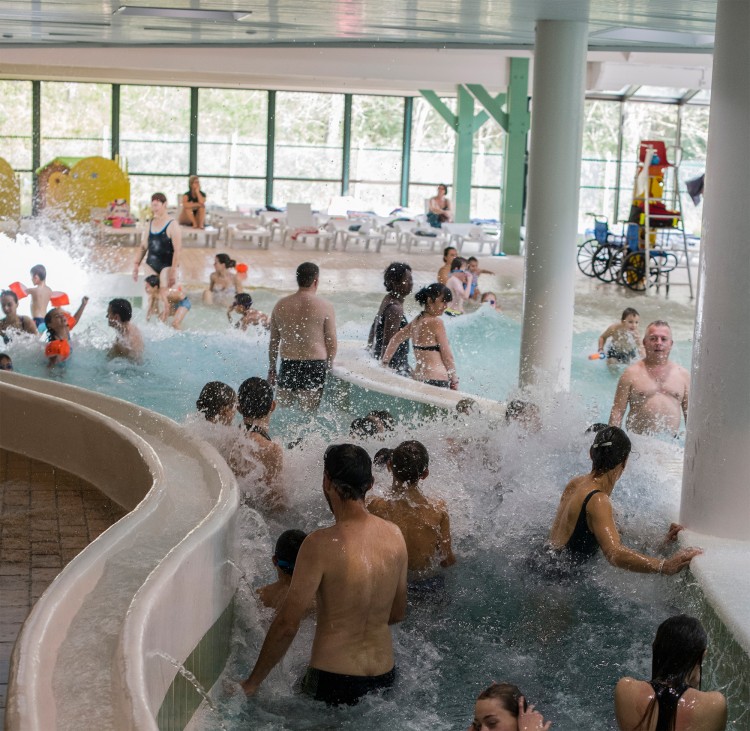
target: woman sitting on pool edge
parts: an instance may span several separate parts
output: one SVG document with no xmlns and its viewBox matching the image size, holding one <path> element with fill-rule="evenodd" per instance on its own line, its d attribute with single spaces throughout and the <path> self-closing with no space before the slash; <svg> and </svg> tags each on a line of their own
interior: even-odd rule
<svg viewBox="0 0 750 731">
<path fill-rule="evenodd" d="M 494 682 L 479 695 L 475 704 L 474 719 L 468 731 L 548 731 L 551 727 L 551 722 L 545 722 L 541 713 L 535 710 L 534 705 L 529 705 L 518 687 L 512 684 L 503 682 L 499 683 Z"/>
<path fill-rule="evenodd" d="M 416 366 L 412 375 L 414 379 L 429 385 L 457 390 L 459 381 L 456 372 L 454 359 L 441 317 L 451 300 L 451 292 L 445 285 L 434 283 L 420 290 L 415 296 L 416 301 L 423 307 L 423 311 L 406 326 L 393 335 L 383 356 L 382 362 L 385 367 L 389 364 L 401 343 L 411 338 L 416 361 Z"/>
<path fill-rule="evenodd" d="M 240 274 L 236 271 L 237 263 L 225 253 L 221 253 L 216 255 L 214 262 L 214 272 L 211 273 L 209 280 L 209 287 L 203 292 L 203 303 L 209 305 L 214 304 L 214 296 L 217 295 L 223 298 L 229 298 L 243 291 Z"/>
<path fill-rule="evenodd" d="M 620 428 L 610 426 L 597 433 L 590 451 L 592 469 L 590 473 L 573 478 L 564 490 L 548 540 L 548 547 L 570 560 L 570 564 L 580 564 L 588 560 L 601 548 L 607 560 L 614 566 L 641 573 L 675 574 L 687 567 L 692 558 L 702 553 L 701 549 L 689 548 L 680 550 L 670 557 L 661 559 L 642 554 L 623 545 L 614 519 L 610 496 L 617 482 L 623 473 L 631 450 L 630 438 Z M 667 542 L 674 540 L 682 527 L 672 523 L 666 537 Z"/>
<path fill-rule="evenodd" d="M 678 615 L 665 620 L 658 628 L 653 644 L 652 680 L 644 681 L 629 677 L 622 677 L 615 688 L 615 712 L 620 731 L 648 731 L 701 729 L 701 731 L 721 731 L 727 727 L 727 702 L 721 692 L 704 692 L 700 690 L 702 665 L 707 646 L 707 635 L 699 620 L 687 615 Z"/>
</svg>

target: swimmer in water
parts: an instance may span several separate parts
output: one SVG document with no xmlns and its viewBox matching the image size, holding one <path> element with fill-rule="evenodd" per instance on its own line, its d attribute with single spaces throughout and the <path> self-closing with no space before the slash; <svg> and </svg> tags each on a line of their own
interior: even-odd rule
<svg viewBox="0 0 750 731">
<path fill-rule="evenodd" d="M 132 316 L 132 306 L 128 300 L 121 298 L 114 298 L 109 303 L 107 313 L 108 325 L 116 331 L 115 341 L 107 353 L 107 359 L 124 358 L 138 364 L 142 364 L 144 349 L 144 343 L 140 331 L 131 320 Z"/>
<path fill-rule="evenodd" d="M 467 261 L 460 257 L 455 257 L 451 263 L 451 272 L 446 285 L 451 292 L 452 298 L 449 306 L 446 310 L 446 314 L 450 316 L 455 316 L 464 314 L 464 303 L 469 299 L 471 287 L 472 278 L 471 274 L 467 271 Z"/>
<path fill-rule="evenodd" d="M 474 719 L 467 731 L 548 731 L 551 727 L 551 722 L 545 722 L 541 713 L 535 710 L 534 705 L 529 705 L 518 687 L 512 684 L 504 683 L 494 683 L 478 696 L 475 706 Z"/>
<path fill-rule="evenodd" d="M 467 259 L 467 271 L 471 276 L 471 280 L 469 298 L 476 301 L 480 299 L 481 293 L 478 287 L 479 276 L 482 274 L 494 275 L 493 270 L 481 269 L 477 257 L 472 256 Z"/>
<path fill-rule="evenodd" d="M 610 325 L 600 336 L 598 342 L 598 353 L 606 356 L 608 365 L 616 365 L 629 364 L 640 355 L 641 357 L 645 356 L 645 350 L 641 341 L 641 336 L 639 332 L 639 314 L 634 308 L 626 308 L 622 314 L 620 322 Z M 609 345 L 605 351 L 606 342 L 609 341 Z"/>
<path fill-rule="evenodd" d="M 419 483 L 429 477 L 429 454 L 421 442 L 414 440 L 402 443 L 392 451 L 387 466 L 393 479 L 390 491 L 384 498 L 374 497 L 367 504 L 369 512 L 397 525 L 403 534 L 407 546 L 409 578 L 410 585 L 432 578 L 438 566 L 446 568 L 456 563 L 452 548 L 449 515 L 444 501 L 427 498 L 419 487 Z"/>
<path fill-rule="evenodd" d="M 270 329 L 270 319 L 268 315 L 252 307 L 254 301 L 249 293 L 240 293 L 235 295 L 234 299 L 227 311 L 227 317 L 230 323 L 232 323 L 232 314 L 239 314 L 240 318 L 234 325 L 235 327 L 245 331 L 251 326 L 260 326 L 266 329 Z"/>
<path fill-rule="evenodd" d="M 615 713 L 620 731 L 658 731 L 662 730 L 687 731 L 694 729 L 705 731 L 724 731 L 727 723 L 727 702 L 721 691 L 707 692 L 701 690 L 702 665 L 707 649 L 707 635 L 699 620 L 686 615 L 678 615 L 665 620 L 658 628 L 653 644 L 652 679 L 647 681 L 626 677 L 620 679 L 615 689 Z"/>
<path fill-rule="evenodd" d="M 72 346 L 70 340 L 70 331 L 77 325 L 88 302 L 89 297 L 83 297 L 80 306 L 72 317 L 69 313 L 59 308 L 55 308 L 47 312 L 44 318 L 44 323 L 49 341 L 45 348 L 45 355 L 48 359 L 48 366 L 53 366 L 67 360 L 72 352 Z"/>
<path fill-rule="evenodd" d="M 626 425 L 628 430 L 643 434 L 666 432 L 676 435 L 681 427 L 681 414 L 687 421 L 690 375 L 686 369 L 670 361 L 669 357 L 673 344 L 671 328 L 667 322 L 655 321 L 648 325 L 643 342 L 646 354 L 643 359 L 627 367 L 619 379 L 609 420 L 610 425 L 621 426 L 625 411 L 629 407 Z"/>
<path fill-rule="evenodd" d="M 499 311 L 501 309 L 499 303 L 497 296 L 494 292 L 486 292 L 481 295 L 481 304 L 486 304 L 491 308 Z"/>
<path fill-rule="evenodd" d="M 46 268 L 40 264 L 32 267 L 30 271 L 32 282 L 34 286 L 27 288 L 26 291 L 31 297 L 31 314 L 37 328 L 44 324 L 46 314 L 53 292 L 51 288 L 46 284 Z"/>
<path fill-rule="evenodd" d="M 145 289 L 149 299 L 149 304 L 147 312 L 147 322 L 155 314 L 162 322 L 166 323 L 169 317 L 173 317 L 171 325 L 174 329 L 181 329 L 181 324 L 192 306 L 189 297 L 182 292 L 181 288 L 167 290 L 166 302 L 160 293 L 160 278 L 155 275 L 150 275 L 145 278 Z"/>
<path fill-rule="evenodd" d="M 210 305 L 214 304 L 215 299 L 218 295 L 225 301 L 229 297 L 243 292 L 242 280 L 239 274 L 236 270 L 237 263 L 225 253 L 220 253 L 215 256 L 214 263 L 214 270 L 211 274 L 209 280 L 209 287 L 203 292 L 203 300 L 204 304 Z"/>
<path fill-rule="evenodd" d="M 447 246 L 443 252 L 443 264 L 438 271 L 437 276 L 437 282 L 441 284 L 446 285 L 451 273 L 451 263 L 458 255 L 458 250 L 452 246 Z"/>
<path fill-rule="evenodd" d="M 536 433 L 540 431 L 542 427 L 541 417 L 539 407 L 535 404 L 531 402 L 518 399 L 513 399 L 507 405 L 505 415 L 505 422 L 509 425 L 513 423 L 519 424 L 525 432 Z"/>
<path fill-rule="evenodd" d="M 13 363 L 11 358 L 8 354 L 4 353 L 0 353 L 0 370 L 7 371 L 14 371 Z"/>
<path fill-rule="evenodd" d="M 608 427 L 596 433 L 590 452 L 593 467 L 589 474 L 579 476 L 570 481 L 564 490 L 548 540 L 548 547 L 574 565 L 581 565 L 589 560 L 601 549 L 610 564 L 634 572 L 673 575 L 688 567 L 693 558 L 703 552 L 697 548 L 688 548 L 677 551 L 669 559 L 647 556 L 623 545 L 614 518 L 610 495 L 625 469 L 631 448 L 631 442 L 626 433 L 616 427 Z M 674 541 L 683 526 L 671 524 L 665 542 Z"/>
<path fill-rule="evenodd" d="M 233 423 L 237 405 L 237 394 L 231 386 L 219 381 L 213 381 L 205 384 L 196 402 L 196 409 L 202 413 L 208 422 L 222 424 L 229 426 Z"/>
<path fill-rule="evenodd" d="M 277 581 L 257 589 L 258 597 L 264 606 L 276 610 L 280 607 L 287 595 L 292 579 L 299 550 L 307 534 L 300 530 L 293 529 L 285 531 L 280 535 L 276 543 L 272 560 L 276 569 Z"/>
<path fill-rule="evenodd" d="M 30 317 L 19 315 L 17 314 L 18 302 L 18 296 L 13 290 L 4 290 L 0 295 L 0 303 L 5 316 L 0 322 L 0 334 L 6 344 L 14 332 L 22 332 L 34 335 L 38 334 L 37 328 L 34 320 Z"/>
</svg>

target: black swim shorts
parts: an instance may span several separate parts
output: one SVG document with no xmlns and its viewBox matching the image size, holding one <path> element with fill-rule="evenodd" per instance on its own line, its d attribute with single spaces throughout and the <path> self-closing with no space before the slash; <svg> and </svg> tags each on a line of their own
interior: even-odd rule
<svg viewBox="0 0 750 731">
<path fill-rule="evenodd" d="M 282 359 L 277 384 L 279 388 L 293 391 L 304 390 L 317 390 L 322 389 L 325 383 L 328 368 L 326 360 L 290 360 Z"/>
<path fill-rule="evenodd" d="M 322 701 L 329 705 L 355 705 L 362 697 L 371 692 L 389 688 L 394 684 L 396 676 L 395 666 L 389 672 L 376 676 L 358 676 L 333 673 L 309 667 L 302 681 L 302 692 L 317 700 Z"/>
<path fill-rule="evenodd" d="M 437 380 L 429 379 L 421 382 L 436 387 L 450 389 L 450 381 L 446 380 Z"/>
</svg>

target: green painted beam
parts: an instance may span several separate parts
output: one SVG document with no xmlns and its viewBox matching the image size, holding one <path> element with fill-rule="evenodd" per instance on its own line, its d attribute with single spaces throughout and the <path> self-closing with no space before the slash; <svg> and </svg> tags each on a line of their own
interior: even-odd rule
<svg viewBox="0 0 750 731">
<path fill-rule="evenodd" d="M 473 139 L 475 131 L 474 99 L 464 87 L 460 85 L 457 87 L 456 144 L 454 158 L 454 184 L 453 197 L 455 221 L 459 223 L 466 223 L 470 221 L 472 170 L 473 162 Z"/>
<path fill-rule="evenodd" d="M 451 112 L 451 111 L 434 91 L 428 90 L 419 90 L 422 96 L 455 132 L 458 128 L 458 117 Z"/>
<path fill-rule="evenodd" d="M 276 99 L 276 91 L 272 90 L 268 92 L 267 105 L 267 126 L 266 165 L 266 188 L 265 201 L 267 207 L 273 205 L 274 166 L 275 148 L 275 121 Z"/>
<path fill-rule="evenodd" d="M 413 105 L 414 97 L 404 97 L 404 107 L 402 141 L 401 177 L 400 186 L 400 205 L 407 208 L 409 197 L 410 167 L 410 162 L 412 131 Z"/>
<path fill-rule="evenodd" d="M 510 58 L 510 81 L 507 92 L 506 105 L 508 120 L 505 139 L 504 158 L 503 192 L 501 216 L 502 226 L 502 248 L 505 253 L 517 255 L 520 251 L 521 235 L 520 231 L 523 220 L 524 195 L 526 180 L 526 159 L 527 139 L 530 123 L 528 95 L 529 71 L 529 60 L 525 58 Z"/>
<path fill-rule="evenodd" d="M 480 84 L 467 84 L 466 87 L 473 96 L 502 128 L 503 130 L 508 131 L 508 114 L 502 108 L 506 102 L 506 93 L 500 93 L 494 97 Z"/>
<path fill-rule="evenodd" d="M 120 84 L 113 84 L 111 92 L 111 158 L 114 160 L 119 153 L 120 141 Z"/>
<path fill-rule="evenodd" d="M 189 175 L 197 175 L 198 159 L 198 88 L 190 87 L 190 126 L 189 149 Z"/>
<path fill-rule="evenodd" d="M 473 133 L 476 133 L 488 120 L 490 118 L 488 113 L 485 111 L 480 111 L 473 119 Z"/>
<path fill-rule="evenodd" d="M 350 181 L 351 142 L 352 116 L 352 94 L 345 94 L 344 101 L 343 141 L 342 152 L 342 168 L 341 195 L 345 196 L 349 195 Z"/>
</svg>

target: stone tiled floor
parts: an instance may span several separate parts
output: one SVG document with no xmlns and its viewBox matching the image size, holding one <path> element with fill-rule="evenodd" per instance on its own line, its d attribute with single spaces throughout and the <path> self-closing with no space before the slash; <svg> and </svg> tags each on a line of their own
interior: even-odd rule
<svg viewBox="0 0 750 731">
<path fill-rule="evenodd" d="M 5 450 L 0 450 L 0 727 L 3 727 L 10 655 L 19 630 L 34 603 L 66 564 L 100 534 L 124 515 L 125 511 L 90 484 L 69 473 Z"/>
</svg>

